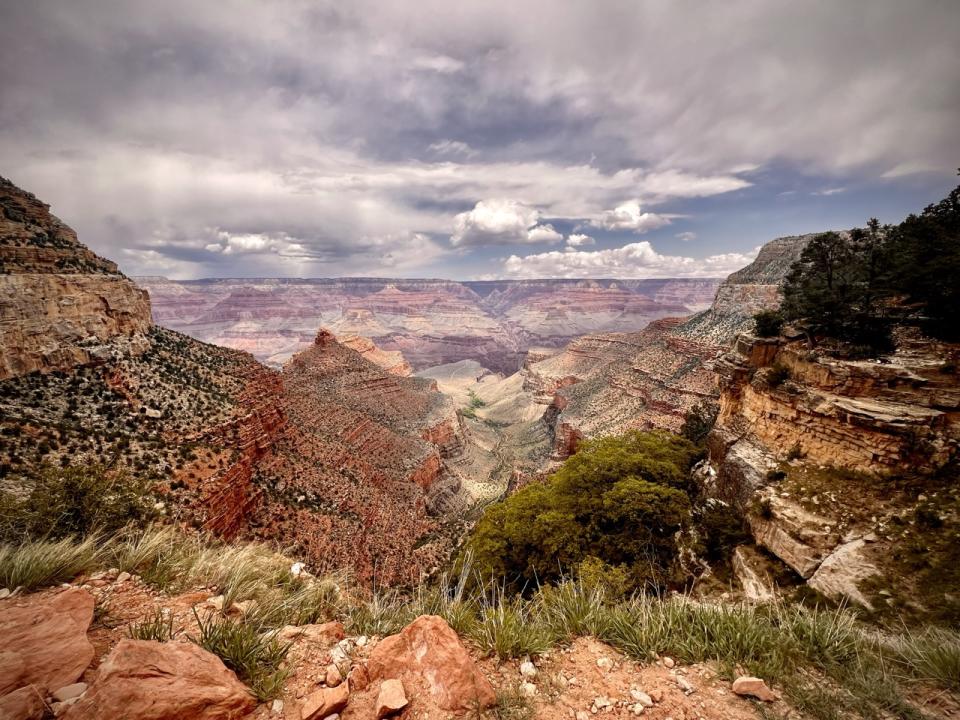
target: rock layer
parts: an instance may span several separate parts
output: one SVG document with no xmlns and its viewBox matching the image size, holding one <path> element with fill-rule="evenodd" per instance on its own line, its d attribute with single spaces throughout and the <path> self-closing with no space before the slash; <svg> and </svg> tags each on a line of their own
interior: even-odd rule
<svg viewBox="0 0 960 720">
<path fill-rule="evenodd" d="M 116 265 L 97 256 L 77 241 L 75 233 L 49 212 L 49 206 L 0 177 L 0 380 L 37 371 L 67 370 L 79 365 L 105 361 L 110 355 L 110 342 L 116 338 L 136 336 L 150 328 L 151 314 L 148 294 L 118 273 Z"/>
<path fill-rule="evenodd" d="M 752 264 L 727 278 L 718 288 L 712 305 L 706 310 L 687 319 L 660 319 L 639 332 L 586 335 L 568 344 L 560 353 L 548 354 L 538 349 L 525 366 L 528 388 L 551 407 L 550 418 L 554 428 L 556 457 L 564 457 L 572 452 L 580 439 L 619 433 L 632 428 L 661 428 L 677 431 L 682 426 L 686 412 L 700 402 L 714 402 L 719 395 L 712 365 L 736 334 L 751 326 L 753 313 L 778 306 L 778 285 L 812 235 L 776 239 L 763 247 Z"/>
<path fill-rule="evenodd" d="M 707 306 L 718 282 L 711 279 L 642 280 L 624 281 L 541 280 L 456 282 L 439 280 L 393 280 L 362 278 L 326 279 L 221 279 L 177 282 L 155 277 L 138 279 L 153 297 L 157 322 L 204 340 L 249 351 L 264 362 L 279 365 L 310 344 L 318 326 L 324 325 L 339 336 L 356 335 L 371 339 L 384 351 L 401 351 L 416 370 L 472 358 L 491 370 L 509 374 L 519 369 L 525 350 L 532 345 L 560 346 L 583 333 L 606 331 L 638 331 L 657 318 L 694 312 Z"/>
</svg>

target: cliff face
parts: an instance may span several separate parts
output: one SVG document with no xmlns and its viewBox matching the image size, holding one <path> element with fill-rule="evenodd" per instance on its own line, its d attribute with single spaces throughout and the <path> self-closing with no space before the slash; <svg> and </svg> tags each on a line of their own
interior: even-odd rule
<svg viewBox="0 0 960 720">
<path fill-rule="evenodd" d="M 74 233 L 49 213 L 47 206 L 4 181 L 0 186 L 3 214 L 0 236 L 4 274 L 0 275 L 0 317 L 3 343 L 0 376 L 0 483 L 25 484 L 41 466 L 100 464 L 153 479 L 170 516 L 224 537 L 259 535 L 293 545 L 316 570 L 351 569 L 362 579 L 386 583 L 416 580 L 449 551 L 452 536 L 445 523 L 462 501 L 458 476 L 447 470 L 447 460 L 459 458 L 464 445 L 460 415 L 431 380 L 408 377 L 411 369 L 401 354 L 382 350 L 365 338 L 353 336 L 340 345 L 331 333 L 321 331 L 309 349 L 295 356 L 282 373 L 259 364 L 249 353 L 212 345 L 151 324 L 147 294 L 77 242 Z M 244 293 L 231 291 L 228 302 L 214 309 L 193 305 L 211 319 L 258 320 L 284 310 L 302 322 L 314 316 L 299 308 L 288 309 L 273 293 L 254 289 Z M 379 299 L 388 306 L 394 291 L 385 288 Z M 454 299 L 473 294 L 462 287 L 451 292 Z M 407 306 L 397 312 L 417 314 Z"/>
<path fill-rule="evenodd" d="M 936 617 L 952 623 L 960 614 L 960 604 L 953 591 L 956 585 L 955 538 L 960 522 L 960 497 L 953 473 L 960 446 L 960 380 L 953 369 L 960 347 L 899 336 L 897 351 L 876 361 L 850 361 L 833 358 L 799 340 L 762 339 L 743 334 L 715 365 L 720 379 L 720 414 L 707 443 L 715 473 L 706 482 L 718 496 L 743 508 L 756 544 L 766 549 L 768 561 L 788 567 L 799 581 L 828 596 L 896 617 Z M 754 586 L 757 567 L 741 568 L 744 586 Z"/>
<path fill-rule="evenodd" d="M 838 360 L 810 350 L 805 342 L 755 338 L 743 334 L 716 365 L 721 390 L 719 419 L 709 441 L 712 458 L 721 466 L 720 486 L 729 497 L 742 501 L 764 484 L 765 473 L 790 454 L 820 465 L 833 465 L 856 471 L 882 472 L 904 467 L 922 447 L 923 463 L 936 468 L 956 453 L 960 432 L 960 389 L 955 376 L 940 371 L 948 351 L 932 342 L 903 349 L 880 362 Z"/>
<path fill-rule="evenodd" d="M 529 388 L 541 401 L 552 404 L 549 418 L 555 430 L 555 456 L 566 457 L 581 439 L 622 432 L 631 428 L 680 430 L 688 410 L 702 401 L 716 401 L 718 390 L 712 365 L 737 333 L 750 326 L 754 312 L 778 306 L 778 288 L 789 267 L 812 235 L 776 239 L 764 246 L 752 264 L 732 275 L 718 287 L 712 306 L 688 319 L 658 319 L 640 332 L 587 335 L 569 343 L 561 352 L 550 355 L 540 352 L 528 360 L 525 371 Z"/>
<path fill-rule="evenodd" d="M 0 177 L 0 380 L 37 371 L 67 370 L 79 365 L 106 361 L 110 356 L 110 344 L 114 339 L 140 336 L 152 325 L 148 294 L 119 274 L 116 265 L 97 256 L 77 241 L 75 233 L 49 212 L 49 206 Z M 131 343 L 130 348 L 144 347 L 142 341 Z"/>
<path fill-rule="evenodd" d="M 317 327 L 323 325 L 339 336 L 356 335 L 374 340 L 383 351 L 400 351 L 417 370 L 470 358 L 495 371 L 509 374 L 518 370 L 526 348 L 535 345 L 560 346 L 581 334 L 604 331 L 637 331 L 659 317 L 688 314 L 706 307 L 716 287 L 717 280 L 546 280 L 456 282 L 439 280 L 329 279 L 230 279 L 175 282 L 160 278 L 144 278 L 139 281 L 152 292 L 156 321 L 200 339 L 252 352 L 263 361 L 278 366 L 311 343 Z"/>
</svg>

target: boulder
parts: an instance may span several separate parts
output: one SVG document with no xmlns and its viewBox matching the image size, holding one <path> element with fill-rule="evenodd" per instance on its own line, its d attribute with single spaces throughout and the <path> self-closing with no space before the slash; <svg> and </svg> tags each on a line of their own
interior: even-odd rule
<svg viewBox="0 0 960 720">
<path fill-rule="evenodd" d="M 764 702 L 773 702 L 778 699 L 777 695 L 769 689 L 764 680 L 754 677 L 746 676 L 742 676 L 735 679 L 732 685 L 732 690 L 736 695 L 752 697 Z"/>
<path fill-rule="evenodd" d="M 762 545 L 792 568 L 804 579 L 811 577 L 818 567 L 840 542 L 841 538 L 836 531 L 825 529 L 832 526 L 829 519 L 806 510 L 797 503 L 778 495 L 773 490 L 766 490 L 759 495 L 761 503 L 767 508 L 765 513 L 750 512 L 747 517 L 751 531 L 758 545 Z"/>
<path fill-rule="evenodd" d="M 130 720 L 237 720 L 252 710 L 257 704 L 249 691 L 223 663 L 219 658 L 192 643 L 146 641 L 122 639 L 100 667 L 92 686 L 64 715 L 65 720 L 114 720 L 121 717 Z"/>
<path fill-rule="evenodd" d="M 365 690 L 369 683 L 369 676 L 366 666 L 357 664 L 349 672 L 347 678 L 349 688 L 351 692 L 359 692 Z"/>
<path fill-rule="evenodd" d="M 397 679 L 386 679 L 381 684 L 376 703 L 375 711 L 377 720 L 381 720 L 398 712 L 408 705 L 408 701 L 401 681 Z"/>
<path fill-rule="evenodd" d="M 42 692 L 37 686 L 29 685 L 0 697 L 0 718 L 7 720 L 42 720 L 46 707 Z"/>
<path fill-rule="evenodd" d="M 821 564 L 808 581 L 808 585 L 834 600 L 847 600 L 872 610 L 872 605 L 859 588 L 861 582 L 879 573 L 878 568 L 864 556 L 866 541 L 862 537 L 838 546 Z"/>
<path fill-rule="evenodd" d="M 302 705 L 300 711 L 301 720 L 322 720 L 345 709 L 349 700 L 349 689 L 347 683 L 342 683 L 336 687 L 320 689 L 307 696 Z"/>
<path fill-rule="evenodd" d="M 413 688 L 422 688 L 425 692 L 424 698 L 443 710 L 456 711 L 478 706 L 482 708 L 494 705 L 497 699 L 494 688 L 481 672 L 455 633 L 440 616 L 420 616 L 397 634 L 383 639 L 369 656 L 368 669 L 371 680 L 402 679 L 416 702 L 422 697 Z"/>
<path fill-rule="evenodd" d="M 58 594 L 32 598 L 20 605 L 8 604 L 0 611 L 0 635 L 3 639 L 4 650 L 0 652 L 0 696 L 27 685 L 32 684 L 47 690 L 63 687 L 79 679 L 94 658 L 94 649 L 85 634 L 93 618 L 94 597 L 86 592 L 74 587 Z"/>
</svg>

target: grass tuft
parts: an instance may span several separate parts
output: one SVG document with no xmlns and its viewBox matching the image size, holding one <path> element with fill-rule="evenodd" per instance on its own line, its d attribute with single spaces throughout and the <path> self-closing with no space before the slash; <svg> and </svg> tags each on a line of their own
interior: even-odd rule
<svg viewBox="0 0 960 720">
<path fill-rule="evenodd" d="M 19 545 L 5 544 L 0 545 L 0 587 L 14 589 L 21 586 L 26 591 L 71 580 L 81 574 L 92 571 L 99 566 L 111 544 L 96 536 L 91 536 L 79 542 L 71 538 L 52 541 L 48 540 L 30 541 Z"/>
<path fill-rule="evenodd" d="M 176 634 L 173 629 L 173 620 L 172 615 L 169 611 L 165 612 L 158 608 L 153 614 L 146 617 L 139 622 L 132 624 L 128 627 L 128 634 L 131 639 L 164 642 L 172 640 Z"/>
<path fill-rule="evenodd" d="M 282 693 L 284 684 L 293 670 L 284 663 L 291 645 L 279 643 L 275 633 L 261 633 L 254 624 L 213 616 L 204 621 L 195 611 L 195 616 L 199 629 L 199 637 L 189 639 L 221 658 L 225 665 L 235 672 L 241 681 L 248 685 L 259 701 L 263 702 L 276 698 Z"/>
</svg>

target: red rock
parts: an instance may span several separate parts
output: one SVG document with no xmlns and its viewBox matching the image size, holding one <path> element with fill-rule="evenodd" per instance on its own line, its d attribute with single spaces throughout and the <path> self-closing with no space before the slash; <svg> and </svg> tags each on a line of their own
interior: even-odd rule
<svg viewBox="0 0 960 720">
<path fill-rule="evenodd" d="M 371 679 L 402 678 L 415 701 L 421 698 L 412 688 L 423 686 L 430 701 L 443 710 L 465 710 L 475 706 L 488 707 L 497 702 L 494 688 L 481 672 L 456 634 L 443 619 L 437 616 L 420 616 L 400 632 L 381 641 L 370 655 L 368 666 Z"/>
<path fill-rule="evenodd" d="M 100 667 L 92 686 L 80 700 L 70 707 L 64 716 L 65 720 L 115 720 L 120 717 L 129 720 L 239 720 L 255 707 L 256 703 L 249 691 L 217 657 L 192 643 L 142 641 L 125 639 L 120 641 Z"/>
<path fill-rule="evenodd" d="M 0 718 L 7 720 L 42 720 L 45 710 L 44 694 L 37 686 L 29 685 L 0 697 Z"/>
<path fill-rule="evenodd" d="M 732 690 L 736 695 L 753 697 L 764 702 L 773 702 L 777 700 L 778 696 L 770 690 L 762 679 L 748 676 L 742 676 L 735 679 L 732 685 Z"/>
<path fill-rule="evenodd" d="M 364 690 L 369 684 L 369 675 L 367 669 L 364 665 L 356 665 L 349 671 L 347 679 L 351 692 L 359 692 Z"/>
<path fill-rule="evenodd" d="M 335 687 L 341 684 L 343 680 L 342 674 L 336 665 L 329 665 L 326 670 L 325 680 L 327 687 Z"/>
<path fill-rule="evenodd" d="M 94 649 L 85 635 L 93 616 L 94 598 L 86 591 L 72 588 L 56 595 L 30 599 L 18 605 L 6 605 L 0 612 L 0 633 L 6 650 L 0 653 L 0 693 L 7 693 L 32 683 L 44 689 L 56 689 L 75 682 L 89 665 L 94 656 Z"/>
<path fill-rule="evenodd" d="M 334 688 L 326 688 L 315 691 L 306 698 L 301 706 L 300 713 L 301 720 L 322 720 L 332 714 L 341 712 L 346 707 L 349 700 L 349 689 L 347 683 L 342 683 Z"/>
<path fill-rule="evenodd" d="M 402 710 L 408 703 L 408 701 L 401 681 L 396 679 L 387 679 L 382 682 L 376 702 L 375 710 L 377 719 L 381 720 Z"/>
</svg>

